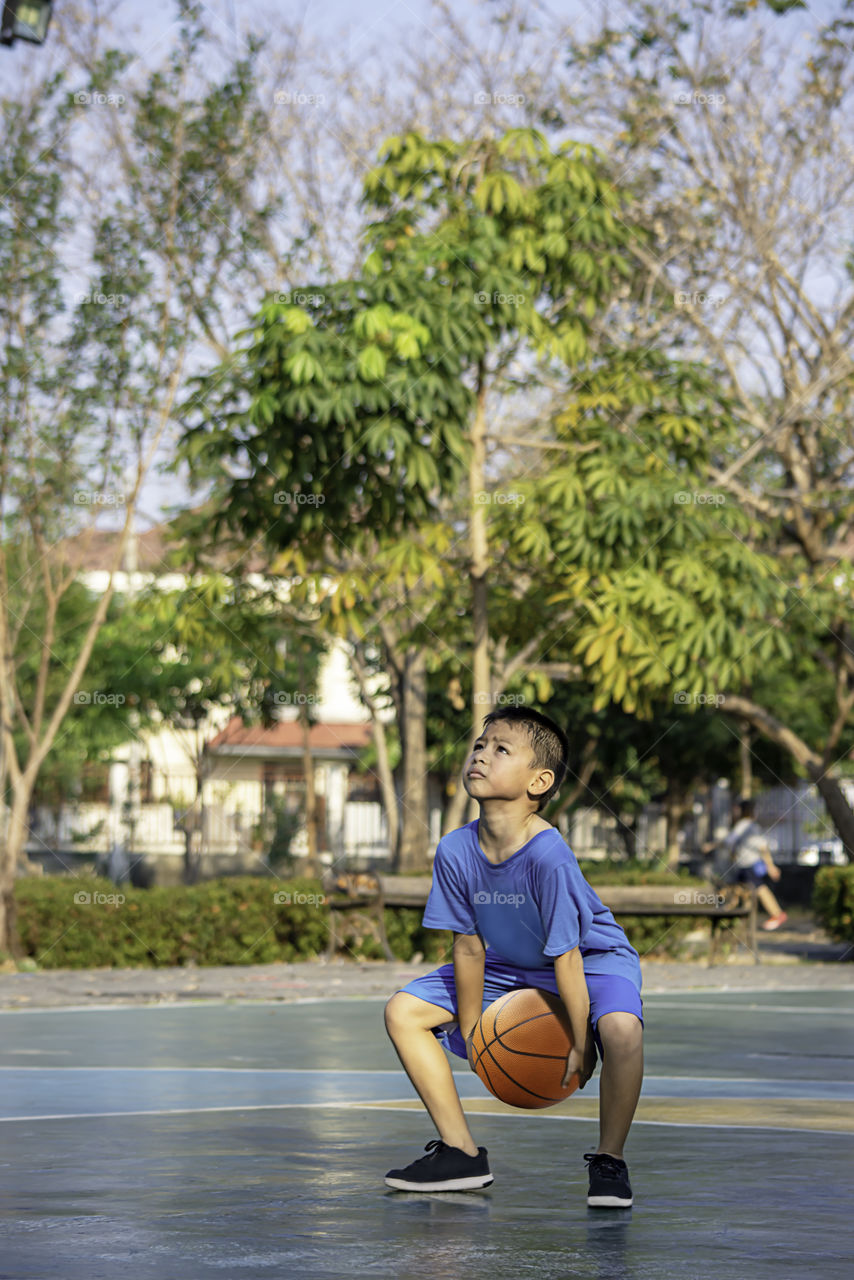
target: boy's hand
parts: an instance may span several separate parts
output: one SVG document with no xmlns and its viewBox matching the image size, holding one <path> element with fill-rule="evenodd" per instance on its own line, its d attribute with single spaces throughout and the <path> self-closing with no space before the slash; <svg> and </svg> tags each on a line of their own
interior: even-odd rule
<svg viewBox="0 0 854 1280">
<path fill-rule="evenodd" d="M 468 1060 L 471 1071 L 476 1071 L 473 1055 L 473 1048 L 472 1043 L 474 1032 L 476 1028 L 476 1024 L 465 1037 L 465 1042 Z"/>
<path fill-rule="evenodd" d="M 583 1088 L 592 1075 L 595 1068 L 597 1059 L 595 1043 L 591 1031 L 588 1035 L 584 1048 L 580 1050 L 573 1046 L 568 1056 L 566 1069 L 562 1083 L 562 1087 L 567 1087 L 572 1076 L 577 1071 L 579 1075 L 579 1090 Z"/>
</svg>

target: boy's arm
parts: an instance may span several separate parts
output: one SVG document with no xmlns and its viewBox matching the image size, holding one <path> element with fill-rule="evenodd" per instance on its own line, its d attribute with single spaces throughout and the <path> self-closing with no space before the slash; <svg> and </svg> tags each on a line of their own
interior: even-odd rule
<svg viewBox="0 0 854 1280">
<path fill-rule="evenodd" d="M 771 879 L 776 881 L 780 879 L 780 872 L 775 863 L 770 848 L 766 840 L 762 840 L 762 847 L 761 856 Z"/>
<path fill-rule="evenodd" d="M 555 974 L 558 989 L 568 1015 L 573 1046 L 568 1056 L 566 1073 L 562 1083 L 566 1085 L 571 1075 L 578 1070 L 580 1078 L 579 1088 L 583 1088 L 595 1069 L 596 1057 L 595 1044 L 589 1019 L 590 1005 L 580 950 L 577 947 L 554 958 Z"/>
<path fill-rule="evenodd" d="M 484 966 L 485 948 L 479 934 L 469 935 L 455 932 L 453 946 L 454 974 L 457 998 L 457 1013 L 458 1023 L 468 1051 L 470 1047 L 470 1038 L 482 1012 L 484 977 Z"/>
</svg>

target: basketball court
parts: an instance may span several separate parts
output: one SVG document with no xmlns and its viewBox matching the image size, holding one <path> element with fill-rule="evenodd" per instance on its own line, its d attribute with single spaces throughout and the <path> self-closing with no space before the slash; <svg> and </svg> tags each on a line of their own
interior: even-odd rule
<svg viewBox="0 0 854 1280">
<path fill-rule="evenodd" d="M 583 1152 L 596 1146 L 596 1080 L 560 1106 L 531 1114 L 502 1107 L 459 1059 L 453 1063 L 477 1141 L 488 1147 L 495 1184 L 477 1193 L 418 1194 L 389 1191 L 382 1182 L 386 1169 L 411 1161 L 435 1135 L 383 1034 L 382 1000 L 374 998 L 287 1003 L 202 1003 L 0 1012 L 0 1280 L 58 1277 L 62 1280 L 193 1280 L 203 1277 L 387 1278 L 453 1280 L 706 1280 L 849 1279 L 854 1259 L 854 989 L 841 990 L 673 992 L 645 998 L 647 1079 L 627 1154 L 636 1196 L 631 1211 L 587 1210 Z"/>
</svg>

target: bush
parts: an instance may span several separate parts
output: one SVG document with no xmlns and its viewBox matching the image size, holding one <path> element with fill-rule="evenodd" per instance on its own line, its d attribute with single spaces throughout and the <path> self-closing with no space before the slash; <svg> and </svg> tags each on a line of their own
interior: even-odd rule
<svg viewBox="0 0 854 1280">
<path fill-rule="evenodd" d="M 710 929 L 710 922 L 686 917 L 648 916 L 633 917 L 626 912 L 620 911 L 617 919 L 625 931 L 630 943 L 643 958 L 650 955 L 675 957 L 682 951 L 685 937 L 700 926 Z M 673 885 L 675 881 L 687 887 L 708 888 L 707 883 L 681 869 L 677 871 L 659 866 L 652 867 L 647 863 L 632 860 L 624 863 L 588 863 L 582 866 L 582 871 L 595 890 L 608 885 L 640 886 Z"/>
<path fill-rule="evenodd" d="M 419 952 L 427 962 L 434 962 L 438 965 L 452 960 L 453 932 L 424 928 L 421 923 L 424 910 L 417 908 L 385 908 L 385 930 L 392 951 L 400 960 L 409 961 Z"/>
<path fill-rule="evenodd" d="M 44 968 L 141 967 L 248 964 L 298 960 L 323 951 L 328 936 L 327 915 L 319 882 L 308 880 L 281 881 L 247 876 L 212 880 L 193 886 L 139 890 L 95 878 L 50 877 L 21 879 L 16 886 L 19 935 L 23 949 Z"/>
<path fill-rule="evenodd" d="M 97 878 L 29 877 L 17 881 L 18 930 L 24 952 L 43 968 L 146 967 L 231 965 L 295 961 L 325 953 L 328 940 L 328 912 L 319 882 L 306 879 L 281 880 L 235 875 L 187 886 L 138 889 Z M 385 908 L 385 927 L 392 952 L 404 962 L 419 953 L 429 962 L 441 963 L 450 959 L 451 933 L 423 928 L 421 908 Z M 696 921 L 661 917 L 637 918 L 621 915 L 620 921 L 638 952 L 675 955 L 685 934 L 696 927 Z M 638 864 L 598 865 L 587 869 L 592 884 L 672 884 L 675 873 Z M 372 959 L 384 958 L 378 941 L 355 930 L 347 940 L 348 953 Z M 851 903 L 854 891 L 849 880 L 848 926 L 850 938 Z M 703 882 L 680 874 L 680 883 L 699 885 Z"/>
<path fill-rule="evenodd" d="M 812 900 L 812 904 L 816 917 L 834 939 L 847 942 L 854 942 L 854 866 L 842 867 L 826 867 L 818 868 L 815 876 Z"/>
</svg>

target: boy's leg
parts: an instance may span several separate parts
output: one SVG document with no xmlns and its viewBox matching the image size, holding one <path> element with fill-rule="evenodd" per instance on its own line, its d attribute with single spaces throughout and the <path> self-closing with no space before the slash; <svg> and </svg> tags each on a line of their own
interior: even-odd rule
<svg viewBox="0 0 854 1280">
<path fill-rule="evenodd" d="M 453 1014 L 404 991 L 397 991 L 386 1004 L 385 1025 L 402 1065 L 430 1115 L 442 1141 L 451 1147 L 457 1148 L 472 1156 L 478 1155 L 478 1148 L 471 1135 L 454 1082 L 450 1064 L 444 1050 L 431 1029 L 454 1020 Z"/>
<path fill-rule="evenodd" d="M 633 1013 L 611 1012 L 598 1017 L 597 1030 L 602 1046 L 602 1066 L 600 1074 L 600 1137 L 598 1153 L 606 1153 L 618 1159 L 623 1159 L 623 1147 L 633 1119 L 640 1093 L 643 1075 L 643 1029 L 641 1021 Z"/>
<path fill-rule="evenodd" d="M 757 888 L 757 895 L 761 905 L 769 916 L 773 918 L 783 914 L 781 906 L 769 886 L 764 883 L 760 883 Z"/>
</svg>

